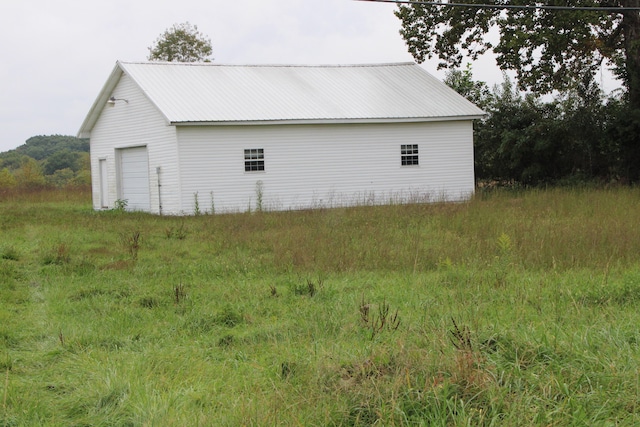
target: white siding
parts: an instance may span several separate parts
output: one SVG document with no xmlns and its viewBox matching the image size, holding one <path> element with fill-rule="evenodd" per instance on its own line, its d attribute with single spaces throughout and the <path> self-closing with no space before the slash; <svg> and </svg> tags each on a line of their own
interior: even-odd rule
<svg viewBox="0 0 640 427">
<path fill-rule="evenodd" d="M 474 190 L 472 121 L 439 122 L 391 124 L 232 126 L 178 127 L 182 207 L 180 213 L 193 213 L 196 192 L 201 210 L 210 210 L 212 193 L 216 211 L 242 211 L 256 208 L 257 195 L 256 186 L 261 181 L 263 196 L 263 208 L 277 210 L 412 201 L 461 200 L 470 196 Z M 244 149 L 264 148 L 265 172 L 244 172 Z M 401 166 L 400 144 L 419 144 L 420 166 Z"/>
<path fill-rule="evenodd" d="M 176 132 L 175 127 L 168 124 L 164 118 L 128 76 L 123 75 L 112 94 L 116 98 L 129 100 L 127 102 L 118 100 L 114 106 L 105 106 L 91 133 L 90 141 L 91 147 L 91 162 L 93 181 L 93 209 L 102 209 L 100 180 L 95 178 L 99 176 L 99 159 L 106 159 L 108 181 L 106 186 L 109 192 L 107 199 L 108 207 L 113 208 L 117 199 L 123 197 L 119 180 L 118 149 L 147 146 L 151 212 L 159 213 L 158 178 L 156 168 L 161 166 L 162 193 L 161 197 L 163 205 L 167 206 L 169 210 L 180 211 L 178 192 L 179 186 L 179 176 L 177 167 Z"/>
</svg>

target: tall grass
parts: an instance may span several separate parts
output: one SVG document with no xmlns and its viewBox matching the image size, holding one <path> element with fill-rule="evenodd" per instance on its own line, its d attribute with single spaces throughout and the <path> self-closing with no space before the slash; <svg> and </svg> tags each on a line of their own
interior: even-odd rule
<svg viewBox="0 0 640 427">
<path fill-rule="evenodd" d="M 0 425 L 398 425 L 634 425 L 640 421 L 640 337 L 636 305 L 640 300 L 640 190 L 630 188 L 481 193 L 469 203 L 366 207 L 288 212 L 260 212 L 180 218 L 118 212 L 92 212 L 86 196 L 17 196 L 0 200 Z"/>
<path fill-rule="evenodd" d="M 91 185 L 77 185 L 70 184 L 60 187 L 43 185 L 31 187 L 8 187 L 0 188 L 0 203 L 16 202 L 31 203 L 75 202 L 80 203 L 86 203 L 91 196 Z"/>
</svg>

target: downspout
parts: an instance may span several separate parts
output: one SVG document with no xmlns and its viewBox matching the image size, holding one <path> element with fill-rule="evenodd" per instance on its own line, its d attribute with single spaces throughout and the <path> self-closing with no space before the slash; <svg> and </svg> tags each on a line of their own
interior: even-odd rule
<svg viewBox="0 0 640 427">
<path fill-rule="evenodd" d="M 157 166 L 159 167 L 156 167 L 158 191 L 159 214 L 160 215 L 162 215 L 162 210 L 161 191 L 161 182 L 160 177 L 161 171 L 161 167 Z"/>
</svg>

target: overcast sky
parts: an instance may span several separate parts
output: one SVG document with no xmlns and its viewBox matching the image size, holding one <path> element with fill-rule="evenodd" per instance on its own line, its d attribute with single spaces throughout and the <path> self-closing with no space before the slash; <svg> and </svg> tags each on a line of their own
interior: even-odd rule
<svg viewBox="0 0 640 427">
<path fill-rule="evenodd" d="M 395 5 L 345 0 L 113 0 L 104 1 L 72 0 L 0 0 L 0 153 L 21 145 L 31 136 L 57 134 L 75 136 L 87 113 L 117 61 L 145 61 L 148 54 L 148 49 L 163 31 L 175 23 L 190 22 L 212 40 L 214 61 L 221 64 L 343 64 L 404 62 L 412 60 L 399 34 L 400 22 L 394 15 Z M 492 59 L 488 58 L 474 65 L 474 78 L 496 84 L 502 79 Z M 442 79 L 443 73 L 437 72 L 435 62 L 422 66 Z"/>
</svg>

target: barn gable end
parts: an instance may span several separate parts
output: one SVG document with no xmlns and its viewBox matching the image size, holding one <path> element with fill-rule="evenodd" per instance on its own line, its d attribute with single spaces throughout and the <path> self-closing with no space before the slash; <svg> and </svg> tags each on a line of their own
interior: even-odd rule
<svg viewBox="0 0 640 427">
<path fill-rule="evenodd" d="M 129 76 L 123 74 L 111 92 L 111 96 L 116 99 L 113 105 L 106 103 L 90 132 L 91 171 L 92 175 L 94 209 L 114 208 L 121 201 L 125 201 L 129 209 L 160 213 L 160 203 L 178 204 L 179 180 L 178 165 L 175 160 L 177 155 L 176 130 L 174 126 L 170 126 L 164 117 L 147 98 Z M 149 200 L 146 205 L 140 205 L 127 194 L 127 183 L 123 181 L 123 173 L 127 173 L 127 165 L 123 166 L 123 155 L 126 163 L 127 154 L 145 148 L 146 164 L 146 183 L 136 183 L 135 187 L 146 186 Z M 100 160 L 106 164 L 106 177 L 100 173 Z M 158 193 L 158 178 L 165 191 Z M 105 189 L 108 193 L 106 199 L 99 194 Z M 158 194 L 163 194 L 165 200 L 159 200 Z M 106 185 L 100 182 L 103 178 L 107 179 Z"/>
</svg>

